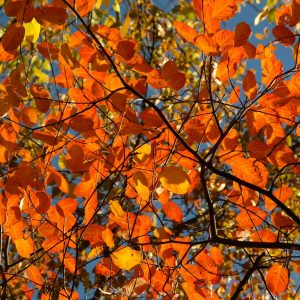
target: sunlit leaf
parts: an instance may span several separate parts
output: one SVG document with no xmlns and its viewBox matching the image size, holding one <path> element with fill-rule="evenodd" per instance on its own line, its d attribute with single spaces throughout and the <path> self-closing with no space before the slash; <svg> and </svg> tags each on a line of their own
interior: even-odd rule
<svg viewBox="0 0 300 300">
<path fill-rule="evenodd" d="M 27 269 L 28 278 L 38 289 L 42 289 L 41 288 L 43 284 L 43 281 L 39 268 L 34 265 L 32 265 Z"/>
<path fill-rule="evenodd" d="M 133 179 L 137 192 L 142 199 L 148 200 L 150 194 L 149 185 L 148 181 L 145 175 L 140 171 L 133 173 Z"/>
<path fill-rule="evenodd" d="M 116 266 L 117 266 L 121 269 L 129 271 L 130 270 L 137 265 L 141 263 L 142 259 L 141 253 L 138 251 L 134 250 L 127 246 L 126 247 L 122 247 L 113 252 L 110 256 Z"/>
<path fill-rule="evenodd" d="M 33 255 L 34 251 L 34 245 L 32 240 L 29 236 L 27 239 L 21 238 L 23 239 L 16 239 L 14 242 L 17 249 L 17 251 L 19 254 L 21 256 L 25 258 L 29 258 L 32 253 Z"/>
<path fill-rule="evenodd" d="M 191 184 L 191 181 L 188 175 L 181 168 L 174 166 L 169 166 L 171 167 L 166 167 L 161 171 L 159 175 L 159 179 L 161 183 L 161 185 L 169 191 L 178 194 L 184 194 L 188 192 Z"/>
<path fill-rule="evenodd" d="M 289 273 L 287 269 L 278 263 L 275 263 L 268 271 L 266 277 L 266 282 L 268 287 L 273 294 L 277 296 L 284 292 L 287 288 L 289 283 Z"/>
<path fill-rule="evenodd" d="M 25 37 L 26 41 L 34 43 L 38 40 L 40 33 L 40 27 L 41 27 L 39 23 L 33 18 L 31 22 L 27 23 L 24 24 L 25 32 Z"/>
</svg>

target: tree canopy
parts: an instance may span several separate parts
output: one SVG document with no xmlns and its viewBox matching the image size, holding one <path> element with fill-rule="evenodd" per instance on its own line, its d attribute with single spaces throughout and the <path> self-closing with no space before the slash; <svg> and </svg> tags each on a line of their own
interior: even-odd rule
<svg viewBox="0 0 300 300">
<path fill-rule="evenodd" d="M 299 122 L 300 102 L 299 41 L 300 1 L 185 0 L 1 0 L 0 81 L 0 233 L 0 299 L 240 299 L 295 299 L 299 297 L 300 249 L 300 168 L 299 164 L 300 132 Z"/>
</svg>

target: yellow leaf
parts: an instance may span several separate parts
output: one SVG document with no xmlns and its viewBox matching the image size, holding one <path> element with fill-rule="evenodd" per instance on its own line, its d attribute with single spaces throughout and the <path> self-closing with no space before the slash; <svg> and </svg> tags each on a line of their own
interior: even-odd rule
<svg viewBox="0 0 300 300">
<path fill-rule="evenodd" d="M 120 29 L 120 33 L 122 38 L 124 38 L 126 35 L 128 31 L 131 19 L 130 18 L 128 13 L 127 15 L 123 23 L 123 24 Z"/>
<path fill-rule="evenodd" d="M 151 154 L 151 145 L 149 144 L 144 144 L 136 150 L 136 153 L 134 157 L 134 161 L 137 163 L 141 163 L 141 164 L 145 163 L 148 159 L 150 154 Z"/>
<path fill-rule="evenodd" d="M 148 200 L 150 193 L 148 185 L 148 182 L 146 176 L 141 172 L 139 171 L 134 173 L 133 178 L 134 184 L 137 192 L 140 197 L 145 200 Z"/>
<path fill-rule="evenodd" d="M 159 175 L 159 179 L 161 183 L 162 186 L 169 191 L 178 194 L 184 194 L 188 192 L 191 185 L 191 181 L 188 175 L 181 168 L 173 166 L 163 168 L 162 172 Z"/>
<path fill-rule="evenodd" d="M 99 9 L 101 7 L 102 1 L 103 0 L 96 0 L 95 7 L 97 9 Z"/>
<path fill-rule="evenodd" d="M 27 23 L 24 23 L 25 33 L 25 40 L 29 42 L 35 43 L 38 40 L 40 32 L 40 24 L 33 18 L 31 22 Z"/>
<path fill-rule="evenodd" d="M 111 258 L 116 266 L 117 266 L 121 269 L 129 271 L 130 270 L 137 265 L 141 263 L 142 259 L 140 252 L 132 249 L 130 247 L 126 246 L 127 247 L 122 247 L 120 248 L 112 254 L 111 253 Z"/>
<path fill-rule="evenodd" d="M 112 212 L 115 217 L 121 217 L 121 218 L 125 216 L 125 212 L 124 211 L 119 203 L 119 201 L 117 200 L 112 200 L 109 202 L 110 208 Z"/>
<path fill-rule="evenodd" d="M 90 260 L 101 254 L 103 252 L 103 248 L 102 246 L 98 246 L 92 249 L 91 250 L 88 254 L 87 257 L 88 260 Z"/>
</svg>

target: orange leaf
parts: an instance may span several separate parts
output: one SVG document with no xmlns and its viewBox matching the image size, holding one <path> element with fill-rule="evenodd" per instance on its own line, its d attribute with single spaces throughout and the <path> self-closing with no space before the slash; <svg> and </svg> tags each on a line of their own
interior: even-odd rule
<svg viewBox="0 0 300 300">
<path fill-rule="evenodd" d="M 17 51 L 16 50 L 8 51 L 4 50 L 2 41 L 0 41 L 0 61 L 5 62 L 11 61 L 15 59 L 18 55 Z"/>
<path fill-rule="evenodd" d="M 217 247 L 211 247 L 210 250 L 210 255 L 211 257 L 218 266 L 222 265 L 224 261 L 224 257 L 221 252 L 219 248 Z"/>
<path fill-rule="evenodd" d="M 115 244 L 112 231 L 111 231 L 107 226 L 103 232 L 102 230 L 102 237 L 104 241 L 109 248 L 113 248 Z"/>
<path fill-rule="evenodd" d="M 169 201 L 169 202 L 164 203 L 162 208 L 164 212 L 169 219 L 173 221 L 180 222 L 182 222 L 183 216 L 182 210 L 181 209 L 176 203 Z"/>
<path fill-rule="evenodd" d="M 164 272 L 160 270 L 156 269 L 152 275 L 151 278 L 151 286 L 158 292 L 166 291 L 167 292 L 169 291 L 171 287 L 170 286 L 168 283 L 168 278 Z"/>
<path fill-rule="evenodd" d="M 269 270 L 267 273 L 266 278 L 266 283 L 271 292 L 276 296 L 281 294 L 282 293 L 287 289 L 289 282 L 289 273 L 287 269 L 279 264 L 280 263 L 275 263 Z"/>
<path fill-rule="evenodd" d="M 187 41 L 191 43 L 194 43 L 198 35 L 197 31 L 185 23 L 178 21 L 174 21 L 174 25 L 178 34 L 182 37 Z"/>
<path fill-rule="evenodd" d="M 215 0 L 214 3 L 212 11 L 212 18 L 219 20 L 228 20 L 232 18 L 235 14 L 237 9 L 236 2 L 236 0 Z"/>
<path fill-rule="evenodd" d="M 248 70 L 247 71 L 245 78 L 244 76 L 243 83 L 243 88 L 246 95 L 250 100 L 252 100 L 256 97 L 257 91 L 257 85 L 254 73 L 252 71 Z"/>
<path fill-rule="evenodd" d="M 48 167 L 48 173 L 46 177 L 46 180 L 48 184 L 52 182 L 53 180 L 57 185 L 58 187 L 62 192 L 67 193 L 69 192 L 69 186 L 67 181 L 64 176 L 60 173 L 53 167 Z"/>
<path fill-rule="evenodd" d="M 171 167 L 167 167 L 163 168 L 163 169 L 159 175 L 159 179 L 161 183 L 161 185 L 169 191 L 178 194 L 184 194 L 188 192 L 191 184 L 191 181 L 188 175 L 181 168 L 173 166 L 169 166 Z"/>
<path fill-rule="evenodd" d="M 263 223 L 267 216 L 267 214 L 258 207 L 252 206 L 248 206 L 247 209 L 246 209 L 237 216 L 236 219 L 240 227 L 246 229 L 260 226 Z"/>
<path fill-rule="evenodd" d="M 272 29 L 272 32 L 275 38 L 281 43 L 285 46 L 289 46 L 293 44 L 295 40 L 295 36 L 292 31 L 285 26 L 283 25 L 278 25 Z"/>
<path fill-rule="evenodd" d="M 80 296 L 78 292 L 74 290 L 72 292 L 72 297 L 71 294 L 71 289 L 66 288 L 64 289 L 63 289 L 59 291 L 59 295 L 58 300 L 79 300 Z"/>
<path fill-rule="evenodd" d="M 234 40 L 234 46 L 237 47 L 242 46 L 247 40 L 250 36 L 251 32 L 251 28 L 250 28 L 249 24 L 248 24 L 244 22 L 240 22 L 236 27 L 235 31 Z"/>
<path fill-rule="evenodd" d="M 213 4 L 215 3 L 213 1 L 193 0 L 192 2 L 195 12 L 205 25 L 205 28 L 209 34 L 211 34 L 215 33 L 220 30 L 220 21 L 215 19 L 213 19 L 212 15 L 214 8 Z"/>
<path fill-rule="evenodd" d="M 43 281 L 39 268 L 34 265 L 31 265 L 27 270 L 28 278 L 37 288 L 38 289 L 40 290 L 43 285 Z"/>
<path fill-rule="evenodd" d="M 276 242 L 277 240 L 277 235 L 272 232 L 268 230 L 263 229 L 255 232 L 251 235 L 251 240 L 257 242 Z"/>
<path fill-rule="evenodd" d="M 269 46 L 264 49 L 264 50 L 263 54 L 261 58 L 262 74 L 262 81 L 265 85 L 269 85 L 274 79 L 278 77 L 278 81 L 280 79 L 279 75 L 282 74 L 283 70 L 282 62 L 281 61 L 276 59 L 276 57 L 273 51 L 276 47 Z"/>
<path fill-rule="evenodd" d="M 239 101 L 240 93 L 240 86 L 236 86 L 231 92 L 230 97 L 229 96 L 228 102 L 231 104 L 237 103 Z"/>
<path fill-rule="evenodd" d="M 12 51 L 17 49 L 21 44 L 25 35 L 25 29 L 23 25 L 19 23 L 12 23 L 6 30 L 2 38 L 2 45 L 5 51 Z"/>
<path fill-rule="evenodd" d="M 35 125 L 37 121 L 37 115 L 36 110 L 35 108 L 27 107 L 22 110 L 21 115 L 22 122 L 24 122 L 27 126 L 31 126 L 31 127 Z"/>
<path fill-rule="evenodd" d="M 106 276 L 113 276 L 117 274 L 120 270 L 114 263 L 111 259 L 110 257 L 104 257 L 101 262 L 96 265 L 95 268 L 95 272 L 96 274 L 100 274 Z"/>
<path fill-rule="evenodd" d="M 268 179 L 268 174 L 269 176 L 268 170 L 263 164 L 255 159 L 251 158 L 248 159 L 240 157 L 235 157 L 234 159 L 233 157 L 233 162 L 231 163 L 233 172 L 236 176 L 253 184 L 254 184 L 263 188 L 266 186 Z"/>
<path fill-rule="evenodd" d="M 63 211 L 64 215 L 70 214 L 74 214 L 77 208 L 78 204 L 78 203 L 75 199 L 71 198 L 65 198 L 59 201 L 58 201 L 56 205 Z"/>
<path fill-rule="evenodd" d="M 210 56 L 216 56 L 220 55 L 220 52 L 217 44 L 212 37 L 204 35 L 198 35 L 197 39 L 196 37 L 195 45 L 207 55 Z"/>
<path fill-rule="evenodd" d="M 71 0 L 67 0 L 68 3 L 72 5 L 71 6 L 75 8 L 76 10 L 82 17 L 85 16 L 93 10 L 95 4 L 95 0 L 75 0 L 77 1 Z"/>
<path fill-rule="evenodd" d="M 3 200 L 2 202 L 0 197 L 0 225 L 4 225 L 6 223 L 7 219 L 7 214 L 6 207 L 3 202 Z"/>
<path fill-rule="evenodd" d="M 283 186 L 274 191 L 273 194 L 275 196 L 283 203 L 285 202 L 292 196 L 293 192 L 291 188 L 285 185 L 283 185 Z M 267 197 L 265 197 L 265 205 L 268 210 L 272 210 L 277 206 L 274 201 Z"/>
<path fill-rule="evenodd" d="M 14 241 L 15 243 L 16 248 L 19 255 L 25 258 L 29 258 L 32 253 L 34 253 L 34 245 L 32 240 L 29 236 L 27 239 L 17 239 Z"/>
<path fill-rule="evenodd" d="M 75 269 L 78 274 L 80 270 L 77 270 L 76 269 L 76 260 L 70 253 L 66 252 L 67 253 L 60 253 L 59 256 L 60 261 L 63 262 L 65 268 L 71 273 L 75 273 Z"/>
</svg>

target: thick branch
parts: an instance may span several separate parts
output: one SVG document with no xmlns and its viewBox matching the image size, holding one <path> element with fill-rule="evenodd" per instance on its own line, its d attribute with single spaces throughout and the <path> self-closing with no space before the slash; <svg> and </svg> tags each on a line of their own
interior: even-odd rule
<svg viewBox="0 0 300 300">
<path fill-rule="evenodd" d="M 258 267 L 261 259 L 262 259 L 265 254 L 264 252 L 257 257 L 254 263 L 251 268 L 247 271 L 244 277 L 238 286 L 236 290 L 231 298 L 231 300 L 235 300 L 238 299 L 239 295 L 243 289 L 245 285 L 251 276 Z"/>
</svg>

